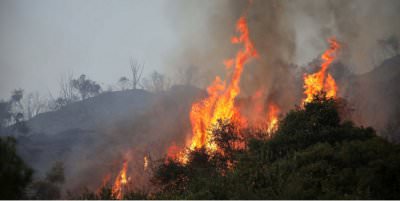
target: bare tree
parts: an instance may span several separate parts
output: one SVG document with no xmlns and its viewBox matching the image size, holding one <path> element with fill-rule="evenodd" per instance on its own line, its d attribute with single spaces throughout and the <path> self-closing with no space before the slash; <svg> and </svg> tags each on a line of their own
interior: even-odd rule
<svg viewBox="0 0 400 201">
<path fill-rule="evenodd" d="M 60 87 L 59 98 L 61 99 L 67 104 L 71 103 L 77 100 L 78 98 L 75 93 L 74 91 L 74 87 L 72 84 L 73 77 L 73 73 L 69 72 L 67 72 L 61 76 L 61 78 L 59 82 Z"/>
<path fill-rule="evenodd" d="M 47 100 L 41 97 L 38 92 L 34 92 L 36 93 L 30 93 L 25 97 L 23 101 L 24 109 L 24 116 L 28 119 L 30 119 L 35 116 L 41 113 L 46 111 L 47 104 Z"/>
<path fill-rule="evenodd" d="M 23 120 L 23 112 L 24 108 L 21 102 L 24 96 L 24 90 L 22 89 L 15 89 L 12 93 L 10 101 L 11 105 L 11 110 L 13 114 L 13 117 L 16 123 Z"/>
<path fill-rule="evenodd" d="M 197 82 L 199 78 L 199 74 L 198 67 L 194 66 L 195 65 L 190 65 L 190 66 L 179 68 L 177 72 L 177 79 L 179 79 L 178 82 L 179 84 L 188 85 L 195 85 Z"/>
<path fill-rule="evenodd" d="M 130 61 L 130 66 L 132 77 L 132 81 L 131 79 L 132 85 L 132 89 L 137 89 L 140 83 L 144 67 L 144 65 L 143 64 L 139 64 L 136 60 L 132 59 Z"/>
</svg>

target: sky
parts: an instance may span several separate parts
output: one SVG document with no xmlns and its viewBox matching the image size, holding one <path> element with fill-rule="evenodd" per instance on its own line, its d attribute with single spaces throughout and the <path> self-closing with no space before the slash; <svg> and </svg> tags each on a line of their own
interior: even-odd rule
<svg viewBox="0 0 400 201">
<path fill-rule="evenodd" d="M 90 79 L 100 83 L 105 91 L 111 84 L 115 88 L 120 77 L 125 76 L 129 78 L 130 72 L 129 64 L 131 58 L 144 65 L 144 77 L 156 70 L 174 78 L 180 69 L 190 66 L 197 66 L 206 72 L 220 68 L 224 69 L 222 62 L 233 47 L 224 45 L 234 33 L 234 24 L 229 23 L 236 21 L 235 12 L 242 12 L 243 8 L 235 9 L 238 5 L 243 7 L 241 1 L 215 0 L 81 0 L 0 0 L 0 100 L 7 100 L 14 89 L 24 89 L 25 93 L 38 92 L 43 96 L 58 97 L 60 77 L 72 72 L 75 78 L 84 73 Z M 275 21 L 286 29 L 270 30 L 261 26 L 250 31 L 256 35 L 281 34 L 291 36 L 276 39 L 294 41 L 293 61 L 287 61 L 301 65 L 305 65 L 320 54 L 327 47 L 326 39 L 334 34 L 345 46 L 347 56 L 343 61 L 355 73 L 365 73 L 373 68 L 373 50 L 376 49 L 377 40 L 385 38 L 390 34 L 396 34 L 400 37 L 398 22 L 400 4 L 397 0 L 381 2 L 377 0 L 363 1 L 287 1 L 280 1 L 285 9 L 276 11 L 282 19 L 276 19 L 263 9 L 273 6 L 265 3 L 266 8 L 252 9 L 261 17 L 252 19 L 255 24 L 266 21 Z M 257 41 L 260 46 L 266 41 Z M 275 23 L 266 23 L 269 27 Z M 276 40 L 265 40 L 273 43 Z"/>
<path fill-rule="evenodd" d="M 62 75 L 71 72 L 76 76 L 84 73 L 91 79 L 103 84 L 103 88 L 116 83 L 121 76 L 129 76 L 129 64 L 131 57 L 145 65 L 145 75 L 157 70 L 163 72 L 163 66 L 168 56 L 168 52 L 176 46 L 178 39 L 165 12 L 168 1 L 159 0 L 133 1 L 117 0 L 119 1 L 91 0 L 80 1 L 76 0 L 0 0 L 0 99 L 7 99 L 10 95 L 11 91 L 17 88 L 21 88 L 28 92 L 38 91 L 42 94 L 50 93 L 54 96 L 58 96 L 59 81 Z"/>
</svg>

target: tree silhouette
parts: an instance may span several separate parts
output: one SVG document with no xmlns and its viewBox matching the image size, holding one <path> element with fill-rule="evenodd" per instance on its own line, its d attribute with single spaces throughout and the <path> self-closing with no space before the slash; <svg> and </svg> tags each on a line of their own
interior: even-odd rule
<svg viewBox="0 0 400 201">
<path fill-rule="evenodd" d="M 91 79 L 86 79 L 86 75 L 82 74 L 83 75 L 80 75 L 78 79 L 74 79 L 71 81 L 74 88 L 79 91 L 82 100 L 83 100 L 89 97 L 94 96 L 99 94 L 101 90 L 101 86 L 94 81 L 90 80 Z"/>
<path fill-rule="evenodd" d="M 131 59 L 130 62 L 130 68 L 132 77 L 131 79 L 132 85 L 132 89 L 137 89 L 140 83 L 142 77 L 143 69 L 144 71 L 144 66 L 143 64 L 139 64 L 136 60 Z"/>
<path fill-rule="evenodd" d="M 16 142 L 14 138 L 8 137 L 1 137 L 0 140 L 0 199 L 22 199 L 25 195 L 25 189 L 31 180 L 33 171 L 29 168 L 17 154 L 16 151 Z"/>
</svg>

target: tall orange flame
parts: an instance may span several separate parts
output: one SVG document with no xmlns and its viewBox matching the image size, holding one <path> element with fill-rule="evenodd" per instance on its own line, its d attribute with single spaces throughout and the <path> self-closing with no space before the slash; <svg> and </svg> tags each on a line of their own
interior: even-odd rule
<svg viewBox="0 0 400 201">
<path fill-rule="evenodd" d="M 269 136 L 270 134 L 277 130 L 278 124 L 278 120 L 279 122 L 278 116 L 280 112 L 280 110 L 278 106 L 274 104 L 270 104 L 268 109 L 267 118 L 267 132 Z"/>
<path fill-rule="evenodd" d="M 115 197 L 117 199 L 122 199 L 123 197 L 124 189 L 128 182 L 127 174 L 126 174 L 128 167 L 128 161 L 124 161 L 122 169 L 121 169 L 116 178 L 114 184 L 112 188 L 112 193 Z"/>
<path fill-rule="evenodd" d="M 147 171 L 149 163 L 149 160 L 147 156 L 145 155 L 143 159 L 143 170 L 146 171 Z"/>
<path fill-rule="evenodd" d="M 204 147 L 208 151 L 213 151 L 217 150 L 216 144 L 212 142 L 212 136 L 210 132 L 210 127 L 216 124 L 219 119 L 230 120 L 238 113 L 237 108 L 235 108 L 234 100 L 240 92 L 240 88 L 239 85 L 244 66 L 251 58 L 257 56 L 257 52 L 249 37 L 249 32 L 246 19 L 243 15 L 237 22 L 236 29 L 240 34 L 240 35 L 231 39 L 232 44 L 242 44 L 243 48 L 238 51 L 235 58 L 227 60 L 224 62 L 227 68 L 234 68 L 228 84 L 219 77 L 216 77 L 214 81 L 207 89 L 208 94 L 209 96 L 205 99 L 195 103 L 192 106 L 190 114 L 190 118 L 192 127 L 192 136 L 187 145 L 192 150 L 196 148 Z"/>
<path fill-rule="evenodd" d="M 321 68 L 318 72 L 310 75 L 304 75 L 304 89 L 305 89 L 304 93 L 306 96 L 302 104 L 307 103 L 312 101 L 314 96 L 315 95 L 322 91 L 325 91 L 326 97 L 331 98 L 335 98 L 338 90 L 338 88 L 334 79 L 327 71 L 330 65 L 336 58 L 338 49 L 340 48 L 340 44 L 336 40 L 335 38 L 331 38 L 328 40 L 330 47 L 323 53 L 321 57 L 322 61 Z"/>
</svg>

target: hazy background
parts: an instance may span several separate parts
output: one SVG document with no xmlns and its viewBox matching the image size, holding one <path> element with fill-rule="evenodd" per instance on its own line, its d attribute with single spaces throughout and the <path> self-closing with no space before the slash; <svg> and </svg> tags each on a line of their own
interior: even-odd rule
<svg viewBox="0 0 400 201">
<path fill-rule="evenodd" d="M 21 88 L 28 92 L 37 91 L 46 96 L 51 92 L 53 96 L 57 96 L 60 77 L 68 72 L 72 72 L 75 77 L 84 74 L 103 85 L 103 90 L 116 83 L 121 76 L 129 76 L 129 61 L 131 57 L 145 64 L 145 76 L 156 70 L 173 78 L 184 68 L 191 66 L 198 71 L 197 77 L 203 81 L 194 83 L 204 88 L 218 74 L 223 74 L 223 60 L 232 56 L 236 48 L 230 44 L 229 38 L 234 34 L 234 24 L 247 5 L 248 1 L 230 1 L 226 0 L 210 1 L 182 0 L 148 0 L 144 1 L 134 0 L 127 1 L 91 0 L 80 1 L 76 0 L 0 0 L 0 99 L 8 98 L 12 89 Z M 395 0 L 313 1 L 284 1 L 255 1 L 249 11 L 249 23 L 251 36 L 257 48 L 261 53 L 262 65 L 246 75 L 243 81 L 262 79 L 263 84 L 269 86 L 276 82 L 271 77 L 280 77 L 274 71 L 281 69 L 282 62 L 304 66 L 317 57 L 327 46 L 326 39 L 334 34 L 343 44 L 341 61 L 354 73 L 364 73 L 370 71 L 381 62 L 377 46 L 377 41 L 400 33 L 399 14 L 400 2 Z M 254 78 L 260 74 L 262 78 Z M 286 82 L 287 78 L 281 78 Z"/>
<path fill-rule="evenodd" d="M 92 79 L 104 84 L 102 88 L 106 89 L 108 84 L 115 84 L 121 76 L 129 76 L 129 61 L 131 57 L 145 64 L 145 74 L 149 73 L 156 69 L 161 72 L 168 52 L 175 46 L 178 40 L 166 16 L 165 7 L 169 2 L 160 0 L 132 1 L 120 0 L 116 1 L 100 0 L 87 0 L 83 1 L 73 0 L 40 0 L 36 1 L 26 0 L 0 0 L 0 99 L 8 98 L 12 90 L 16 88 L 22 88 L 26 91 L 38 91 L 46 96 L 49 91 L 57 97 L 58 82 L 62 74 L 72 71 L 76 77 L 83 73 Z"/>
</svg>

